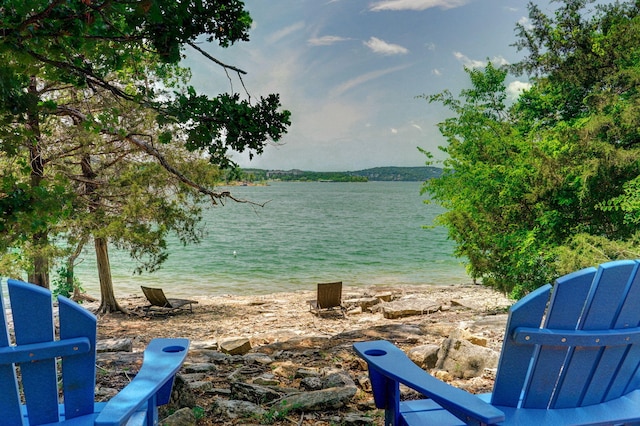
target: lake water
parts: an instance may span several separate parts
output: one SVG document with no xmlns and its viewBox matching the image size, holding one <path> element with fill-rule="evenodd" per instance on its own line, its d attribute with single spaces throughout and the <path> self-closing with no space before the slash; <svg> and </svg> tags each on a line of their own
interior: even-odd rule
<svg viewBox="0 0 640 426">
<path fill-rule="evenodd" d="M 418 182 L 321 183 L 296 183 L 274 182 L 267 186 L 232 187 L 231 191 L 237 197 L 267 204 L 263 207 L 227 202 L 225 206 L 208 208 L 204 215 L 207 234 L 201 244 L 184 247 L 176 240 L 170 240 L 170 256 L 161 269 L 153 274 L 132 275 L 134 265 L 125 253 L 109 250 L 116 296 L 140 293 L 139 285 L 163 287 L 170 296 L 238 294 L 264 294 L 274 292 L 315 289 L 316 282 L 341 281 L 347 286 L 374 285 L 434 285 L 459 283 L 469 281 L 460 260 L 452 257 L 453 243 L 447 240 L 445 228 L 424 229 L 442 209 L 436 205 L 424 205 Z M 100 296 L 94 255 L 86 249 L 83 263 L 76 269 L 83 288 L 91 295 Z"/>
</svg>

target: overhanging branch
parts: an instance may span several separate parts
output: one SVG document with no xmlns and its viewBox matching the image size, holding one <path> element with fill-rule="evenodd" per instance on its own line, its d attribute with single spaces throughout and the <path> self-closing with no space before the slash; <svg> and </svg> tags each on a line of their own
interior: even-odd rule
<svg viewBox="0 0 640 426">
<path fill-rule="evenodd" d="M 200 184 L 190 179 L 174 167 L 169 162 L 161 152 L 151 144 L 145 141 L 137 135 L 133 134 L 129 134 L 124 137 L 116 131 L 103 128 L 99 131 L 105 135 L 115 136 L 116 139 L 125 140 L 131 143 L 158 161 L 161 166 L 183 183 L 195 189 L 202 194 L 209 196 L 214 205 L 220 204 L 224 204 L 224 200 L 227 199 L 240 203 L 246 203 L 262 207 L 267 203 L 258 203 L 246 200 L 236 198 L 228 191 L 215 191 Z M 87 121 L 87 116 L 77 109 L 66 106 L 58 106 L 57 115 L 70 115 L 81 121 Z"/>
<path fill-rule="evenodd" d="M 208 59 L 214 62 L 224 68 L 229 69 L 236 72 L 240 74 L 247 74 L 247 72 L 238 68 L 234 66 L 228 65 L 215 58 L 192 42 L 187 42 L 187 44 L 196 50 Z"/>
</svg>

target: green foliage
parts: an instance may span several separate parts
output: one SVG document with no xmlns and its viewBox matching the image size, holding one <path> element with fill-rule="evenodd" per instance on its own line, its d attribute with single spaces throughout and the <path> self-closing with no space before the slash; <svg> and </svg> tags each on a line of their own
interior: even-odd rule
<svg viewBox="0 0 640 426">
<path fill-rule="evenodd" d="M 252 102 L 253 96 L 227 92 L 214 97 L 203 96 L 189 85 L 190 71 L 178 66 L 187 45 L 206 55 L 194 42 L 198 40 L 216 41 L 222 48 L 247 39 L 252 21 L 241 0 L 213 0 L 178 2 L 172 0 L 95 2 L 89 1 L 5 0 L 0 7 L 0 205 L 2 209 L 0 250 L 19 249 L 23 257 L 32 257 L 31 271 L 43 278 L 57 246 L 65 246 L 73 252 L 73 245 L 92 235 L 110 239 L 140 261 L 139 271 L 156 269 L 166 257 L 166 235 L 174 231 L 185 244 L 200 240 L 198 225 L 201 194 L 206 194 L 215 202 L 216 193 L 211 189 L 220 176 L 218 166 L 229 166 L 228 150 L 248 151 L 250 156 L 261 153 L 266 143 L 279 140 L 290 123 L 290 111 L 282 110 L 278 95 L 270 94 Z M 47 286 L 46 278 L 36 282 Z"/>
<path fill-rule="evenodd" d="M 74 294 L 74 290 L 83 291 L 78 278 L 67 267 L 61 266 L 57 271 L 57 276 L 52 283 L 53 287 L 52 294 L 54 298 L 60 295 L 69 298 Z"/>
<path fill-rule="evenodd" d="M 192 408 L 193 413 L 196 420 L 204 419 L 206 415 L 206 413 L 205 409 L 199 406 L 196 406 Z"/>
<path fill-rule="evenodd" d="M 518 297 L 564 273 L 608 260 L 637 256 L 637 226 L 640 216 L 638 196 L 640 165 L 637 124 L 640 119 L 640 99 L 636 90 L 640 69 L 640 43 L 635 35 L 640 23 L 640 7 L 635 3 L 600 6 L 592 14 L 585 12 L 590 0 L 564 0 L 553 17 L 545 16 L 537 6 L 530 5 L 531 27 L 517 26 L 520 38 L 515 47 L 528 51 L 526 59 L 508 68 L 515 73 L 531 73 L 533 86 L 511 105 L 506 104 L 505 79 L 508 71 L 489 64 L 484 70 L 468 70 L 472 86 L 455 99 L 448 91 L 425 97 L 428 101 L 440 103 L 451 109 L 455 115 L 440 124 L 440 130 L 449 143 L 441 149 L 450 156 L 444 163 L 443 176 L 423 184 L 432 199 L 448 209 L 437 221 L 449 228 L 449 235 L 457 243 L 456 254 L 468 258 L 468 270 L 473 278 Z"/>
<path fill-rule="evenodd" d="M 275 422 L 285 420 L 290 411 L 294 408 L 288 404 L 286 400 L 273 406 L 262 416 L 260 420 L 265 424 L 274 424 Z"/>
</svg>

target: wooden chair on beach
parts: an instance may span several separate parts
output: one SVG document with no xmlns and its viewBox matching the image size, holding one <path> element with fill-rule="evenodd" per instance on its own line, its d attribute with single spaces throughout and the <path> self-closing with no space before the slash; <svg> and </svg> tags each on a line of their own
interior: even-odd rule
<svg viewBox="0 0 640 426">
<path fill-rule="evenodd" d="M 144 361 L 139 371 L 128 385 L 106 403 L 95 403 L 97 319 L 94 315 L 69 299 L 59 295 L 57 314 L 54 318 L 51 292 L 41 287 L 15 280 L 8 280 L 9 309 L 5 310 L 1 288 L 0 294 L 0 424 L 8 426 L 47 425 L 156 425 L 158 421 L 157 406 L 169 403 L 175 375 L 183 363 L 188 351 L 189 340 L 180 338 L 158 338 L 151 341 L 144 352 Z"/>
<path fill-rule="evenodd" d="M 142 291 L 150 304 L 144 307 L 145 312 L 148 314 L 152 308 L 155 308 L 156 310 L 166 314 L 172 313 L 176 311 L 189 309 L 190 312 L 193 312 L 192 305 L 199 303 L 196 301 L 184 299 L 167 298 L 161 288 L 153 288 L 141 286 Z"/>
<path fill-rule="evenodd" d="M 314 313 L 318 315 L 325 311 L 330 311 L 338 307 L 343 317 L 346 311 L 342 304 L 342 281 L 337 282 L 320 283 L 317 284 L 317 298 L 313 300 L 309 300 L 310 310 Z"/>
<path fill-rule="evenodd" d="M 640 417 L 640 261 L 616 261 L 603 264 L 597 269 L 587 268 L 559 278 L 553 287 L 548 284 L 529 294 L 511 307 L 492 394 L 473 395 L 438 380 L 409 360 L 403 351 L 387 341 L 360 342 L 353 345 L 357 354 L 367 361 L 376 406 L 385 409 L 385 425 L 463 425 L 528 425 L 639 424 Z M 400 401 L 400 383 L 412 388 L 430 399 Z"/>
</svg>

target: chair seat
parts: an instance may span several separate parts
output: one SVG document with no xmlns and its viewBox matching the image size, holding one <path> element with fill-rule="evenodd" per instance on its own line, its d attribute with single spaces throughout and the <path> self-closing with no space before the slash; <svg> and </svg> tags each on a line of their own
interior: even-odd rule
<svg viewBox="0 0 640 426">
<path fill-rule="evenodd" d="M 547 410 L 543 409 L 528 409 L 499 406 L 493 406 L 504 412 L 506 419 L 499 425 L 536 426 L 552 425 L 556 426 L 569 425 L 588 425 L 611 424 L 611 412 L 616 413 L 616 424 L 640 421 L 638 413 L 640 405 L 640 391 L 637 390 L 615 400 L 595 405 L 585 407 Z M 412 425 L 421 425 L 432 424 L 442 426 L 462 426 L 466 424 L 430 399 L 406 401 L 400 403 L 400 410 L 405 423 Z M 476 395 L 489 404 L 491 398 L 491 393 Z"/>
</svg>

